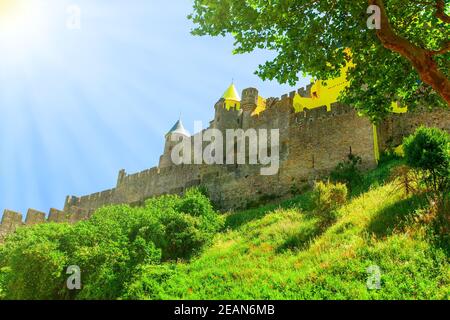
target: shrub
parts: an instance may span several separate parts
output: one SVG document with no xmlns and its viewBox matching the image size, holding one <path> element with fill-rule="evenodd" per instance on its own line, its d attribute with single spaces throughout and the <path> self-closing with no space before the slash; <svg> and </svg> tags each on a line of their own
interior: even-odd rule
<svg viewBox="0 0 450 320">
<path fill-rule="evenodd" d="M 223 227 L 224 223 L 224 219 L 214 210 L 212 205 L 210 201 L 205 194 L 204 189 L 200 188 L 193 188 L 186 191 L 186 192 L 179 202 L 175 207 L 176 211 L 182 212 L 190 215 L 195 217 L 199 217 L 200 221 L 201 229 L 212 234 L 219 231 Z"/>
<path fill-rule="evenodd" d="M 175 269 L 173 265 L 167 264 L 155 266 L 151 265 L 143 265 L 134 276 L 132 281 L 126 286 L 126 290 L 122 296 L 123 299 L 136 300 L 159 300 L 164 299 L 161 292 L 164 292 L 164 288 L 165 282 L 175 274 Z"/>
<path fill-rule="evenodd" d="M 313 192 L 313 196 L 316 208 L 320 215 L 327 221 L 333 220 L 335 217 L 335 213 L 336 209 L 346 203 L 348 191 L 346 185 L 341 183 L 335 183 L 318 181 L 315 185 Z"/>
<path fill-rule="evenodd" d="M 161 212 L 167 209 L 174 208 L 177 206 L 180 201 L 180 197 L 177 195 L 164 195 L 157 197 L 146 200 L 145 205 L 145 209 L 150 209 L 155 212 Z"/>
<path fill-rule="evenodd" d="M 208 236 L 212 236 L 208 233 L 201 229 L 200 219 L 186 214 L 175 211 L 166 211 L 164 215 L 159 218 L 164 227 L 164 243 L 162 247 L 162 256 L 163 260 L 189 259 L 193 255 L 199 252 L 203 246 L 208 242 Z"/>
<path fill-rule="evenodd" d="M 214 211 L 210 201 L 198 188 L 193 188 L 188 190 L 187 190 L 183 197 L 179 201 L 175 206 L 176 210 L 196 217 L 213 215 Z"/>
<path fill-rule="evenodd" d="M 64 274 L 68 259 L 68 254 L 61 249 L 59 240 L 65 236 L 70 230 L 70 226 L 63 224 L 58 225 L 54 224 L 47 224 L 43 225 L 38 225 L 33 228 L 19 228 L 16 233 L 11 235 L 6 241 L 2 250 L 0 265 L 2 266 L 1 275 L 5 299 L 13 299 L 30 300 L 37 299 L 56 299 L 61 298 L 61 292 L 65 287 L 65 281 Z"/>
<path fill-rule="evenodd" d="M 409 166 L 424 173 L 424 180 L 430 190 L 434 192 L 446 192 L 450 187 L 450 135 L 446 132 L 437 128 L 419 127 L 414 134 L 404 139 L 404 148 L 406 161 Z"/>
<path fill-rule="evenodd" d="M 6 278 L 8 273 L 10 269 L 6 267 L 2 268 L 0 268 L 0 300 L 1 300 L 5 299 L 6 293 Z"/>
<path fill-rule="evenodd" d="M 421 178 L 419 174 L 406 165 L 400 165 L 394 168 L 393 168 L 391 172 L 389 177 L 389 181 L 393 183 L 396 189 L 404 191 L 406 196 L 409 196 L 410 194 L 417 195 L 421 193 Z"/>
<path fill-rule="evenodd" d="M 291 195 L 296 196 L 300 194 L 300 189 L 297 185 L 296 183 L 293 183 L 290 188 L 290 191 Z"/>
<path fill-rule="evenodd" d="M 350 188 L 362 180 L 362 176 L 361 172 L 359 168 L 362 162 L 362 158 L 349 152 L 347 160 L 339 163 L 334 170 L 330 173 L 330 177 L 332 181 L 344 183 Z"/>
<path fill-rule="evenodd" d="M 450 214 L 446 208 L 450 192 L 450 135 L 446 132 L 437 128 L 428 128 L 422 126 L 416 130 L 414 134 L 404 139 L 404 148 L 406 161 L 409 166 L 418 172 L 421 176 L 427 192 L 431 195 L 431 205 L 437 207 L 437 211 L 442 215 L 442 221 L 448 223 L 448 215 Z"/>
<path fill-rule="evenodd" d="M 212 239 L 215 233 L 223 224 L 223 220 L 213 209 L 207 198 L 198 190 L 188 190 L 185 196 L 164 196 L 146 201 L 145 207 L 131 207 L 126 205 L 107 206 L 97 210 L 91 218 L 73 225 L 51 223 L 22 228 L 6 239 L 5 245 L 0 246 L 0 297 L 12 299 L 116 299 L 124 293 L 125 287 L 136 272 L 140 272 L 143 266 L 156 266 L 167 260 L 188 259 L 201 251 Z M 69 265 L 76 265 L 80 267 L 82 279 L 82 291 L 67 290 L 66 283 L 67 277 L 66 270 Z"/>
</svg>

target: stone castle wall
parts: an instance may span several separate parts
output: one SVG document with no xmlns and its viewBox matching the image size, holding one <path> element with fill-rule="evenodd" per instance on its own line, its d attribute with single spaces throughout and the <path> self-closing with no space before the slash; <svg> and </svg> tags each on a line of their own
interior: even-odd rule
<svg viewBox="0 0 450 320">
<path fill-rule="evenodd" d="M 382 124 L 378 126 L 378 134 L 380 141 L 380 147 L 382 151 L 393 146 L 399 146 L 402 142 L 403 138 L 413 133 L 417 127 L 423 125 L 429 127 L 436 127 L 450 132 L 450 113 L 449 109 L 435 109 L 431 110 L 423 109 L 419 109 L 414 111 L 403 114 L 394 114 L 385 119 Z"/>
<path fill-rule="evenodd" d="M 243 91 L 240 110 L 223 110 L 223 100 L 216 103 L 214 119 L 209 126 L 223 131 L 227 129 L 280 129 L 280 166 L 277 174 L 270 176 L 264 176 L 260 174 L 261 165 L 193 165 L 174 165 L 167 162 L 170 156 L 167 144 L 159 166 L 134 174 L 127 174 L 123 169 L 119 173 L 116 186 L 111 189 L 81 197 L 67 196 L 63 211 L 51 209 L 46 220 L 46 214 L 30 209 L 24 223 L 21 214 L 6 209 L 0 227 L 0 237 L 12 232 L 19 226 L 48 222 L 66 222 L 71 223 L 89 218 L 95 210 L 103 206 L 113 204 L 124 204 L 139 205 L 149 198 L 164 194 L 180 194 L 192 186 L 203 186 L 207 188 L 211 199 L 219 209 L 225 210 L 241 208 L 264 199 L 280 197 L 290 193 L 293 188 L 299 188 L 327 174 L 351 152 L 362 157 L 364 168 L 371 168 L 376 165 L 373 126 L 367 119 L 359 116 L 355 110 L 350 107 L 337 103 L 333 105 L 329 113 L 325 107 L 295 113 L 293 107 L 293 99 L 295 92 L 276 98 L 268 98 L 266 110 L 258 115 L 251 116 L 258 100 L 258 91 L 252 87 Z M 450 110 L 438 109 L 392 115 L 377 127 L 379 149 L 383 150 L 392 145 L 399 145 L 403 137 L 411 133 L 420 125 L 437 126 L 450 132 Z M 306 97 L 310 96 L 310 87 L 298 89 L 300 95 Z"/>
<path fill-rule="evenodd" d="M 194 186 L 206 186 L 212 200 L 220 209 L 232 209 L 241 208 L 262 198 L 277 197 L 287 194 L 294 185 L 299 187 L 327 174 L 351 152 L 362 156 L 366 168 L 374 167 L 376 163 L 374 153 L 372 124 L 364 118 L 359 117 L 352 108 L 338 104 L 334 105 L 331 112 L 327 112 L 326 107 L 310 110 L 300 113 L 294 113 L 291 96 L 284 96 L 260 115 L 245 119 L 245 111 L 239 112 L 234 111 L 234 119 L 230 117 L 224 118 L 224 113 L 220 108 L 211 126 L 222 130 L 226 128 L 259 129 L 280 129 L 280 167 L 277 175 L 263 177 L 260 173 L 261 165 L 183 165 L 160 168 L 155 167 L 148 170 L 130 175 L 120 173 L 117 186 L 113 189 L 82 197 L 69 197 L 63 210 L 69 211 L 74 207 L 82 209 L 90 213 L 101 206 L 121 203 L 138 204 L 151 197 L 166 194 L 180 194 L 188 188 Z M 225 126 L 221 125 L 223 121 L 227 122 Z"/>
</svg>

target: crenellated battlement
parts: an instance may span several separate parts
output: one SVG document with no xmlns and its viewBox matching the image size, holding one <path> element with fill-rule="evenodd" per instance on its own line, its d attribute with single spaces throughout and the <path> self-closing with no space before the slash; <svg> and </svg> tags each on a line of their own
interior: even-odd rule
<svg viewBox="0 0 450 320">
<path fill-rule="evenodd" d="M 23 221 L 23 216 L 20 212 L 16 212 L 8 209 L 4 210 L 0 225 L 0 243 L 4 237 L 16 231 L 18 227 L 30 226 L 47 223 L 74 223 L 89 218 L 89 212 L 83 209 L 72 206 L 69 212 L 67 212 L 52 208 L 49 211 L 48 216 L 46 213 L 33 209 L 28 209 L 25 219 Z"/>
<path fill-rule="evenodd" d="M 301 87 L 294 91 L 290 91 L 289 93 L 284 94 L 279 97 L 280 100 L 291 98 L 292 99 L 297 94 L 305 98 L 311 98 L 311 89 L 313 85 L 314 84 L 310 84 L 304 87 Z"/>
<path fill-rule="evenodd" d="M 333 118 L 338 116 L 348 114 L 350 113 L 357 116 L 356 111 L 352 108 L 346 105 L 336 103 L 331 106 L 331 111 L 328 111 L 326 106 L 319 107 L 312 109 L 305 109 L 300 112 L 296 112 L 294 115 L 296 124 L 300 124 L 307 123 L 318 119 Z"/>
<path fill-rule="evenodd" d="M 158 176 L 160 173 L 160 171 L 157 166 L 152 168 L 148 169 L 140 172 L 128 175 L 125 175 L 121 181 L 121 182 L 117 187 L 121 185 L 132 183 L 133 181 L 138 180 L 144 178 L 150 178 Z M 160 170 L 165 170 L 164 168 Z"/>
<path fill-rule="evenodd" d="M 46 222 L 46 214 L 37 210 L 33 209 L 29 209 L 25 220 L 25 224 L 27 225 L 31 225 L 38 224 Z"/>
</svg>

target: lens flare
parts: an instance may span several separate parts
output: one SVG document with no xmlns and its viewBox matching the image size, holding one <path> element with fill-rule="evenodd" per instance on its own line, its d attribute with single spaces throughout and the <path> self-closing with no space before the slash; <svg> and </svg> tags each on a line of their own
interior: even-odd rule
<svg viewBox="0 0 450 320">
<path fill-rule="evenodd" d="M 48 18 L 46 10 L 46 3 L 40 0 L 0 0 L 0 48 L 2 51 L 2 56 L 8 54 L 12 57 L 22 54 L 26 51 L 31 50 L 37 45 L 42 43 L 47 33 L 47 24 Z"/>
<path fill-rule="evenodd" d="M 0 0 L 0 17 L 1 17 L 8 14 L 11 10 L 13 10 L 16 5 L 17 2 L 12 0 Z"/>
</svg>

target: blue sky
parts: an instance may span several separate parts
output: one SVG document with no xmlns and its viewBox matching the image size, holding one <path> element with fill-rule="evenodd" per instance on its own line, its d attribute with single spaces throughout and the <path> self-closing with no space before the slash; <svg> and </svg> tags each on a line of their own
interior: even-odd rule
<svg viewBox="0 0 450 320">
<path fill-rule="evenodd" d="M 140 171 L 156 165 L 163 149 L 164 135 L 181 114 L 186 127 L 192 132 L 194 121 L 201 120 L 206 125 L 213 117 L 213 107 L 233 78 L 239 90 L 252 86 L 258 88 L 263 97 L 279 96 L 292 90 L 289 86 L 271 82 L 263 82 L 253 74 L 258 65 L 271 57 L 272 53 L 261 51 L 246 55 L 232 55 L 232 38 L 195 37 L 189 34 L 192 26 L 186 17 L 191 11 L 192 0 L 163 1 L 157 0 L 24 0 L 34 15 L 18 28 L 0 25 L 0 210 L 7 208 L 25 213 L 29 207 L 47 212 L 50 207 L 62 208 L 66 195 L 83 195 L 111 188 L 115 185 L 118 171 L 123 168 L 129 173 Z M 66 25 L 71 13 L 66 10 L 70 4 L 81 8 L 81 29 L 69 29 Z M 304 86 L 308 81 L 304 78 L 296 87 Z M 13 19 L 18 19 L 21 13 L 17 10 Z M 0 18 L 13 13 L 0 13 Z"/>
</svg>

